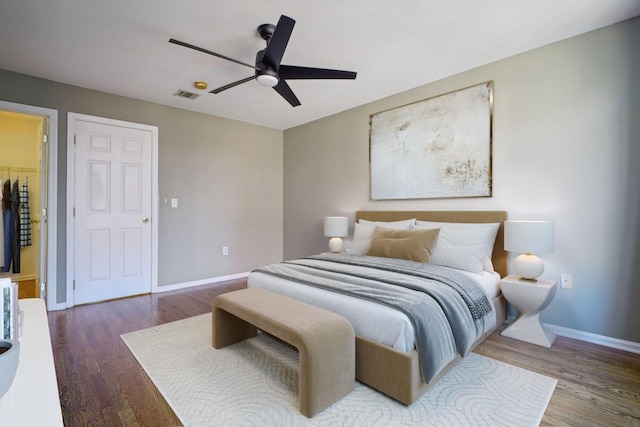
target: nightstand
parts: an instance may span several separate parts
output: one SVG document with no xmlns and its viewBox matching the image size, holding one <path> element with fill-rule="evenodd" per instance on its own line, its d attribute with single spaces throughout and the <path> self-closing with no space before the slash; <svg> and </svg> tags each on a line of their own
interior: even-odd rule
<svg viewBox="0 0 640 427">
<path fill-rule="evenodd" d="M 501 290 L 505 298 L 518 312 L 516 319 L 507 328 L 502 331 L 500 335 L 549 348 L 553 345 L 556 335 L 540 322 L 540 314 L 550 303 L 554 298 L 557 288 L 556 280 L 540 280 L 534 281 L 524 280 L 517 276 L 510 275 L 501 280 Z"/>
</svg>

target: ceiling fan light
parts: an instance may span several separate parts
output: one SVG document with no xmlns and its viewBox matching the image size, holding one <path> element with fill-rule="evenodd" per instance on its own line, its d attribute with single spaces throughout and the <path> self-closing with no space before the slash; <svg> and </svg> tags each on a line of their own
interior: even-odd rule
<svg viewBox="0 0 640 427">
<path fill-rule="evenodd" d="M 272 75 L 266 74 L 259 74 L 256 79 L 259 84 L 266 87 L 275 87 L 279 82 L 279 81 L 278 77 Z"/>
</svg>

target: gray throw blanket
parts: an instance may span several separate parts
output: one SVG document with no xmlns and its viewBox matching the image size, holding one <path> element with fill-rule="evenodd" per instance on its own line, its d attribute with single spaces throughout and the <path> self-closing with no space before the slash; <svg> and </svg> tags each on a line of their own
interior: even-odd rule
<svg viewBox="0 0 640 427">
<path fill-rule="evenodd" d="M 459 355 L 466 355 L 475 341 L 495 324 L 495 312 L 482 289 L 468 276 L 447 268 L 402 260 L 342 254 L 329 254 L 310 257 L 267 266 L 256 270 L 262 273 L 390 306 L 406 314 L 414 326 L 416 346 L 418 350 L 422 374 L 426 382 L 431 381 L 445 366 Z"/>
<path fill-rule="evenodd" d="M 307 257 L 304 259 L 316 259 L 336 262 L 345 264 L 382 269 L 383 270 L 406 274 L 427 279 L 436 280 L 451 287 L 462 297 L 470 311 L 474 320 L 481 318 L 490 312 L 493 308 L 484 291 L 469 277 L 457 271 L 432 265 L 407 260 L 343 254 L 324 254 Z M 407 284 L 398 284 L 416 290 L 422 290 Z"/>
</svg>

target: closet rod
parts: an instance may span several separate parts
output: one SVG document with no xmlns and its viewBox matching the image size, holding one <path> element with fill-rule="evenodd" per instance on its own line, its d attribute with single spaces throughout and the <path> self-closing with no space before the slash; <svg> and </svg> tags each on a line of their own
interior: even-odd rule
<svg viewBox="0 0 640 427">
<path fill-rule="evenodd" d="M 3 171 L 10 172 L 30 172 L 37 173 L 39 170 L 36 168 L 16 167 L 0 166 L 0 171 L 5 172 Z"/>
</svg>

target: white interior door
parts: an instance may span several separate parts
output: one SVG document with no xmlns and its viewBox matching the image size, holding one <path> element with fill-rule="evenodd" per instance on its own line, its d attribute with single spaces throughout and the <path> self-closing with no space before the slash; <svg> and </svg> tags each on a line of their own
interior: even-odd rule
<svg viewBox="0 0 640 427">
<path fill-rule="evenodd" d="M 153 134 L 146 126 L 138 128 L 77 119 L 75 125 L 74 240 L 74 303 L 80 304 L 151 292 L 152 268 L 152 164 Z"/>
</svg>

